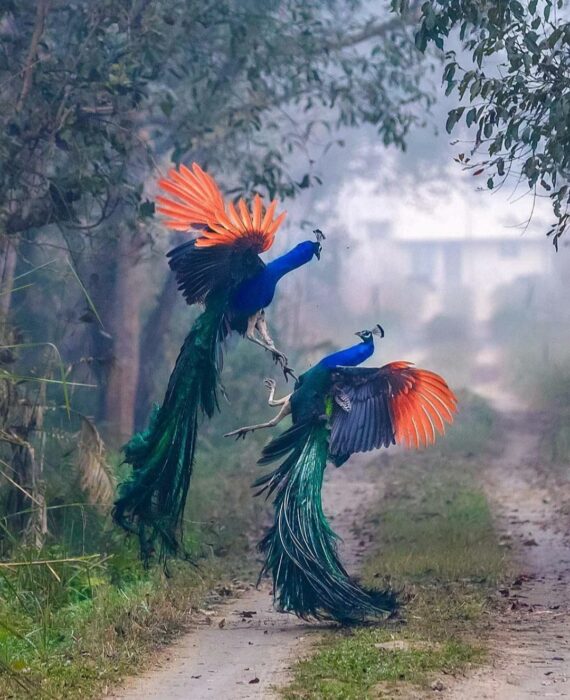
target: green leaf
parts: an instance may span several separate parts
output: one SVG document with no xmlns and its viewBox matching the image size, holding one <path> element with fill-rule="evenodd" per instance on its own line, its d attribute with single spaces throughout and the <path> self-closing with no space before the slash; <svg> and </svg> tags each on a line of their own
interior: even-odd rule
<svg viewBox="0 0 570 700">
<path fill-rule="evenodd" d="M 448 96 L 450 95 L 457 85 L 457 81 L 455 80 L 450 80 L 448 83 L 445 91 L 445 95 Z"/>
<path fill-rule="evenodd" d="M 465 109 L 464 107 L 460 107 L 449 111 L 446 123 L 446 132 L 450 133 L 461 117 Z"/>
<path fill-rule="evenodd" d="M 547 40 L 548 47 L 552 49 L 560 39 L 564 32 L 564 26 L 560 26 L 551 33 Z"/>
<path fill-rule="evenodd" d="M 473 101 L 479 94 L 481 90 L 482 82 L 480 79 L 476 79 L 472 84 L 470 90 L 470 100 Z"/>
<path fill-rule="evenodd" d="M 424 27 L 422 26 L 415 35 L 415 45 L 418 50 L 423 53 L 426 49 L 427 45 L 427 33 Z"/>
<path fill-rule="evenodd" d="M 511 0 L 510 4 L 510 8 L 513 14 L 516 18 L 520 20 L 524 19 L 525 11 L 523 5 L 517 0 Z"/>
<path fill-rule="evenodd" d="M 539 54 L 540 50 L 537 43 L 537 36 L 535 32 L 530 32 L 525 35 L 524 40 L 525 44 L 533 54 Z"/>
</svg>

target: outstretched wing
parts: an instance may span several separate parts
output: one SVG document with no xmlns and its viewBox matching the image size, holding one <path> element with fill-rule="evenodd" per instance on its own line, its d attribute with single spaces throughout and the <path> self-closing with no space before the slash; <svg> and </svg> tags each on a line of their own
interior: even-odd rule
<svg viewBox="0 0 570 700">
<path fill-rule="evenodd" d="M 434 442 L 438 433 L 443 435 L 446 422 L 451 424 L 458 400 L 442 377 L 432 372 L 416 368 L 409 362 L 394 362 L 379 368 L 363 368 L 341 367 L 333 371 L 330 455 L 337 462 L 342 462 L 353 452 L 363 452 L 392 444 L 401 444 L 408 447 L 428 446 Z"/>
<path fill-rule="evenodd" d="M 262 269 L 265 265 L 255 250 L 249 247 L 239 247 L 228 245 L 218 245 L 210 247 L 197 247 L 200 239 L 188 241 L 168 252 L 169 266 L 176 275 L 178 287 L 189 305 L 197 303 L 204 303 L 210 293 L 223 287 L 232 288 Z"/>
<path fill-rule="evenodd" d="M 271 247 L 277 230 L 285 217 L 285 213 L 275 216 L 277 201 L 273 200 L 266 209 L 259 195 L 255 195 L 251 211 L 243 198 L 235 205 L 231 202 L 226 204 L 214 179 L 194 163 L 191 169 L 181 165 L 179 170 L 169 170 L 168 177 L 159 180 L 158 185 L 170 196 L 156 196 L 157 211 L 166 216 L 165 225 L 169 228 L 181 231 L 193 231 L 198 234 L 196 238 L 176 248 L 169 253 L 171 269 L 176 273 L 178 284 L 189 304 L 203 302 L 211 291 L 224 286 L 236 284 L 257 272 L 264 265 L 258 255 Z"/>
</svg>

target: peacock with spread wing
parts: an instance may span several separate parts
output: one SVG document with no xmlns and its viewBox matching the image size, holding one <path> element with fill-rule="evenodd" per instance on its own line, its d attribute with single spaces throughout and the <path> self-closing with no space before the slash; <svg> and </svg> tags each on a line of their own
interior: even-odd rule
<svg viewBox="0 0 570 700">
<path fill-rule="evenodd" d="M 456 397 L 442 378 L 433 372 L 416 368 L 409 362 L 392 362 L 380 368 L 357 367 L 374 353 L 374 336 L 385 336 L 379 324 L 375 329 L 358 332 L 361 342 L 326 357 L 299 377 L 292 394 L 275 401 L 275 381 L 267 380 L 270 406 L 281 406 L 278 415 L 267 423 L 243 427 L 226 435 L 239 438 L 251 431 L 276 425 L 287 415 L 292 415 L 292 426 L 265 446 L 259 463 L 263 465 L 282 459 L 278 467 L 255 483 L 259 493 L 274 494 L 274 524 L 259 546 L 265 557 L 262 573 L 272 573 L 275 598 L 281 610 L 294 613 L 303 618 L 332 619 L 345 623 L 361 621 L 370 616 L 387 614 L 395 608 L 395 597 L 390 591 L 366 591 L 350 578 L 339 559 L 336 547 L 336 536 L 330 527 L 323 512 L 321 494 L 324 471 L 329 461 L 339 468 L 352 454 L 397 445 L 415 448 L 432 444 L 453 419 L 457 404 Z"/>
</svg>

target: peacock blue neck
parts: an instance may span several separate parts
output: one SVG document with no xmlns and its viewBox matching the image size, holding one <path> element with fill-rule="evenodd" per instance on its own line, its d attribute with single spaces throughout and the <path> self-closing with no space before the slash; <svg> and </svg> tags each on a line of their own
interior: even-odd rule
<svg viewBox="0 0 570 700">
<path fill-rule="evenodd" d="M 333 368 L 339 366 L 356 366 L 360 364 L 370 357 L 374 351 L 374 344 L 373 339 L 360 342 L 355 345 L 332 354 L 322 359 L 319 364 L 327 368 Z"/>
<path fill-rule="evenodd" d="M 304 241 L 296 246 L 285 254 L 279 257 L 266 265 L 265 273 L 268 277 L 272 277 L 276 281 L 291 271 L 309 262 L 315 253 L 316 249 L 316 244 L 312 241 Z"/>
</svg>

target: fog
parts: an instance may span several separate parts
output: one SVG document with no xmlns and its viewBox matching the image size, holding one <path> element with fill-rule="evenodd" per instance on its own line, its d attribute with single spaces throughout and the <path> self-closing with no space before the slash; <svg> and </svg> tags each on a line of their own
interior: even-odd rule
<svg viewBox="0 0 570 700">
<path fill-rule="evenodd" d="M 569 265 L 569 248 L 563 243 L 557 252 L 546 235 L 553 217 L 549 198 L 533 196 L 526 183 L 513 175 L 492 192 L 487 188 L 485 174 L 475 177 L 456 160 L 459 153 L 469 155 L 473 144 L 466 132 L 451 137 L 436 126 L 444 123 L 449 103 L 445 98 L 436 103 L 424 129 L 411 133 L 406 152 L 380 146 L 372 128 L 343 134 L 344 148 L 333 146 L 314 166 L 323 183 L 287 203 L 288 219 L 277 248 L 279 252 L 317 226 L 327 235 L 318 272 L 283 281 L 281 306 L 295 305 L 294 315 L 301 315 L 305 345 L 316 347 L 308 362 L 319 359 L 324 338 L 331 348 L 351 344 L 354 332 L 381 322 L 387 334 L 368 365 L 401 358 L 430 365 L 431 369 L 443 372 L 453 384 L 492 394 L 500 383 L 504 391 L 522 376 L 525 383 L 533 373 L 540 374 L 566 359 L 568 316 L 563 299 Z M 298 338 L 279 321 L 283 334 L 296 343 Z"/>
</svg>

